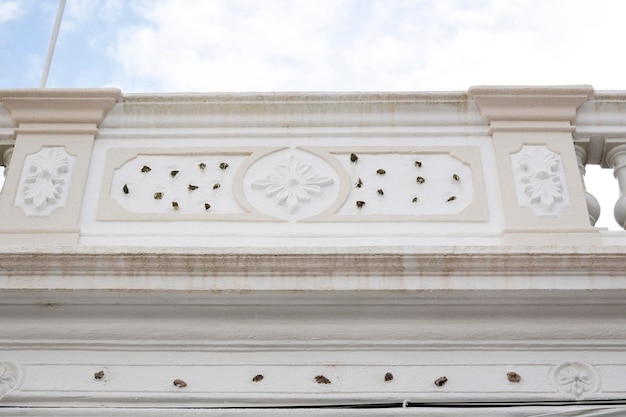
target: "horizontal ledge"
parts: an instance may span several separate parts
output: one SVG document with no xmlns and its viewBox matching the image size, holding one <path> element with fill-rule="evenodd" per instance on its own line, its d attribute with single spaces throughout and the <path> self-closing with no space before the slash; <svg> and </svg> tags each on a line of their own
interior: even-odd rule
<svg viewBox="0 0 626 417">
<path fill-rule="evenodd" d="M 385 275 L 420 275 L 426 272 L 436 275 L 465 275 L 477 271 L 511 275 L 521 272 L 528 274 L 559 271 L 573 275 L 623 272 L 626 266 L 623 246 L 520 246 L 512 247 L 490 246 L 461 246 L 409 247 L 376 246 L 358 247 L 280 247 L 231 247 L 217 248 L 195 247 L 115 247 L 102 246 L 62 247 L 43 246 L 35 249 L 29 247 L 0 247 L 0 255 L 3 259 L 0 272 L 15 265 L 28 270 L 33 267 L 46 268 L 50 263 L 63 262 L 65 272 L 85 268 L 99 270 L 113 266 L 119 271 L 142 264 L 144 273 L 153 270 L 162 273 L 173 272 L 182 267 L 186 273 L 202 273 L 208 271 L 225 273 L 241 271 L 248 275 L 253 272 L 257 274 L 307 270 L 324 274 L 328 271 L 350 272 L 352 276 L 361 273 L 381 272 Z M 256 269 L 247 270 L 251 265 Z"/>
<path fill-rule="evenodd" d="M 508 132 L 565 132 L 572 133 L 576 128 L 567 121 L 529 121 L 519 120 L 507 121 L 495 120 L 491 122 L 489 131 L 492 133 L 501 131 Z"/>
<path fill-rule="evenodd" d="M 6 406 L 0 410 L 0 416 L 15 417 L 56 417 L 60 415 L 68 417 L 101 417 L 105 416 L 126 417 L 170 417 L 174 415 L 182 417 L 218 416 L 247 417 L 295 417 L 299 416 L 308 417 L 364 417 L 408 416 L 459 417 L 510 416 L 511 408 L 493 407 L 476 408 L 454 407 L 411 406 L 407 408 L 373 408 L 369 409 L 333 408 L 311 408 L 305 409 L 281 408 L 279 404 L 269 404 L 261 407 L 224 409 L 223 407 L 217 408 L 173 408 L 153 404 L 150 408 L 104 407 L 96 408 L 58 407 L 46 408 L 31 407 L 27 408 Z M 554 406 L 521 406 L 515 409 L 520 415 L 548 415 L 559 410 L 573 412 L 614 411 L 613 415 L 617 417 L 619 411 L 626 409 L 624 406 L 598 406 L 580 405 L 565 407 L 560 407 L 556 410 Z"/>
<path fill-rule="evenodd" d="M 0 283 L 4 292 L 34 290 L 77 290 L 163 291 L 167 293 L 254 292 L 264 293 L 301 291 L 324 294 L 335 291 L 346 294 L 352 290 L 361 297 L 368 293 L 419 291 L 427 293 L 471 290 L 476 292 L 519 291 L 529 292 L 551 290 L 556 298 L 581 292 L 578 297 L 599 295 L 606 298 L 608 290 L 619 294 L 626 289 L 626 260 L 623 246 L 610 247 L 544 248 L 504 248 L 495 247 L 473 248 L 444 247 L 434 248 L 404 248 L 395 252 L 390 248 L 369 248 L 361 251 L 339 248 L 330 253 L 308 248 L 293 249 L 291 253 L 274 253 L 275 249 L 268 248 L 247 252 L 243 249 L 211 250 L 204 248 L 41 248 L 37 253 L 28 248 L 1 248 L 3 262 L 0 266 Z"/>
<path fill-rule="evenodd" d="M 247 92 L 185 93 L 126 93 L 122 95 L 122 103 L 175 103 L 190 102 L 213 103 L 231 102 L 254 103 L 283 102 L 290 103 L 299 102 L 306 103 L 310 102 L 325 103 L 350 102 L 359 103 L 390 101 L 407 102 L 424 101 L 429 102 L 464 101 L 468 99 L 467 93 L 460 91 L 435 91 L 431 92 Z"/>
<path fill-rule="evenodd" d="M 121 96 L 121 90 L 116 88 L 66 88 L 25 88 L 23 89 L 12 89 L 0 90 L 0 101 L 9 98 L 32 99 L 55 99 L 59 98 L 82 99 L 110 98 L 117 99 Z"/>
<path fill-rule="evenodd" d="M 255 126 L 241 127 L 200 127 L 196 128 L 176 127 L 142 128 L 113 128 L 107 127 L 99 129 L 98 134 L 99 139 L 136 138 L 161 139 L 188 138 L 271 138 L 281 138 L 338 137 L 371 137 L 379 139 L 383 137 L 404 137 L 413 138 L 417 136 L 454 136 L 458 137 L 477 136 L 489 136 L 489 130 L 487 125 L 426 125 L 404 126 L 391 125 L 385 126 L 327 126 L 275 127 L 270 126 L 262 127 Z"/>
<path fill-rule="evenodd" d="M 557 410 L 570 411 L 565 416 L 586 416 L 580 410 L 596 411 L 609 409 L 613 411 L 622 410 L 622 413 L 592 414 L 588 416 L 623 416 L 626 406 L 621 394 L 586 396 L 596 398 L 580 402 L 563 394 L 548 395 L 535 392 L 519 393 L 512 389 L 498 395 L 467 391 L 460 393 L 451 393 L 449 389 L 441 389 L 441 393 L 430 393 L 399 391 L 382 394 L 378 391 L 351 393 L 338 392 L 331 386 L 328 392 L 315 392 L 308 395 L 294 394 L 287 389 L 283 392 L 261 393 L 233 393 L 219 394 L 197 391 L 193 393 L 167 391 L 161 394 L 151 392 L 129 391 L 100 394 L 96 389 L 70 392 L 29 393 L 25 395 L 12 394 L 12 399 L 3 400 L 3 409 L 14 406 L 21 406 L 32 411 L 42 408 L 57 410 L 55 414 L 0 414 L 13 417 L 50 415 L 58 417 L 72 415 L 89 416 L 93 414 L 68 414 L 63 406 L 92 404 L 100 413 L 92 415 L 100 417 L 108 415 L 125 416 L 134 408 L 150 412 L 142 415 L 151 416 L 160 409 L 168 410 L 168 416 L 181 416 L 180 411 L 193 409 L 202 413 L 188 414 L 195 416 L 267 415 L 306 416 L 386 416 L 480 416 L 536 416 L 533 414 L 510 414 L 512 410 L 528 410 L 534 408 L 550 410 L 551 413 L 535 415 L 558 417 Z M 355 414 L 343 414 L 350 409 L 359 409 L 359 404 L 370 404 Z M 284 415 L 275 412 L 281 409 L 290 411 Z M 328 414 L 321 414 L 321 410 L 334 410 Z M 380 414 L 388 410 L 395 410 L 395 413 Z M 415 414 L 405 411 L 409 409 L 417 410 Z M 401 408 L 406 399 L 408 408 Z M 502 414 L 494 414 L 494 410 L 501 410 Z M 374 410 L 373 414 L 362 413 Z M 243 410 L 254 413 L 243 414 Z M 210 411 L 220 411 L 214 415 Z M 416 399 L 411 402 L 407 397 Z M 434 409 L 442 412 L 435 414 Z M 570 414 L 573 410 L 580 413 Z M 106 408 L 121 406 L 124 408 Z"/>
<path fill-rule="evenodd" d="M 538 85 L 534 86 L 516 85 L 505 85 L 499 86 L 484 85 L 480 86 L 473 86 L 468 89 L 468 95 L 472 97 L 479 95 L 486 96 L 509 96 L 514 97 L 518 96 L 527 97 L 533 96 L 540 97 L 565 96 L 582 96 L 591 97 L 594 93 L 594 88 L 590 85 Z"/>
<path fill-rule="evenodd" d="M 141 287 L 126 285 L 121 279 L 114 282 L 107 280 L 102 285 L 82 286 L 61 281 L 54 286 L 23 285 L 19 287 L 8 287 L 0 290 L 3 300 L 0 305 L 36 305 L 41 308 L 55 309 L 61 305 L 170 306 L 184 305 L 189 307 L 212 306 L 263 306 L 284 308 L 288 306 L 334 307 L 359 306 L 392 306 L 399 309 L 418 305 L 423 307 L 450 306 L 466 309 L 478 306 L 499 310 L 509 310 L 514 306 L 522 308 L 542 306 L 552 308 L 575 308 L 581 304 L 598 306 L 607 312 L 626 304 L 626 287 L 602 290 L 545 288 L 523 289 L 523 282 L 511 284 L 506 290 L 500 287 L 489 289 L 458 288 L 449 289 L 442 282 L 437 289 L 436 283 L 427 288 L 400 288 L 390 285 L 384 289 L 355 289 L 338 286 L 334 288 L 272 288 L 265 282 L 256 288 L 250 285 L 245 287 L 235 280 L 226 285 L 207 286 L 203 289 L 198 283 L 195 288 L 184 288 L 187 283 L 184 279 L 166 283 L 158 279 L 158 287 L 145 285 Z"/>
<path fill-rule="evenodd" d="M 28 134 L 59 135 L 88 135 L 95 136 L 98 132 L 97 126 L 93 123 L 79 123 L 21 123 L 19 127 L 15 128 L 15 135 Z"/>
</svg>

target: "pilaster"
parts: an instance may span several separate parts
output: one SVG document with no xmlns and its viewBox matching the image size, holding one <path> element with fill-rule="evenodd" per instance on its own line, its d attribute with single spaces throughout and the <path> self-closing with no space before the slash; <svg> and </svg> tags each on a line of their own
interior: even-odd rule
<svg viewBox="0 0 626 417">
<path fill-rule="evenodd" d="M 553 242 L 590 244 L 594 242 L 593 235 L 598 233 L 591 227 L 587 211 L 584 190 L 578 169 L 572 134 L 574 128 L 571 123 L 575 119 L 577 110 L 593 93 L 592 86 L 534 87 L 502 87 L 478 86 L 469 89 L 469 94 L 478 107 L 481 114 L 489 124 L 495 152 L 505 221 L 504 233 L 506 242 L 514 244 L 538 244 L 541 239 L 539 233 L 550 233 Z"/>
<path fill-rule="evenodd" d="M 0 92 L 0 101 L 7 109 L 14 123 L 15 144 L 11 157 L 11 168 L 8 173 L 0 201 L 0 231 L 9 243 L 30 245 L 75 244 L 78 238 L 78 222 L 91 153 L 98 125 L 122 93 L 118 89 L 60 90 L 6 90 Z"/>
</svg>

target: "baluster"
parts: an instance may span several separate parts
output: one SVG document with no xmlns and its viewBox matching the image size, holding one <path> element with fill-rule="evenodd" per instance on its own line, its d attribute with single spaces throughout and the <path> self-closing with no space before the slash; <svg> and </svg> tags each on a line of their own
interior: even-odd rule
<svg viewBox="0 0 626 417">
<path fill-rule="evenodd" d="M 594 226 L 600 216 L 601 211 L 601 207 L 598 201 L 592 194 L 588 192 L 586 188 L 584 179 L 586 172 L 585 166 L 587 158 L 587 152 L 584 147 L 579 145 L 575 145 L 575 151 L 577 159 L 579 171 L 581 178 L 582 183 L 587 207 L 589 215 L 589 220 L 592 226 Z"/>
<path fill-rule="evenodd" d="M 4 174 L 5 178 L 6 178 L 9 168 L 14 148 L 15 147 L 8 147 L 4 152 L 2 158 L 3 163 L 4 161 Z"/>
<path fill-rule="evenodd" d="M 609 167 L 614 169 L 614 177 L 617 179 L 620 191 L 620 195 L 614 207 L 614 217 L 617 222 L 622 228 L 626 228 L 626 168 L 626 145 L 618 145 L 610 150 L 606 155 L 606 161 Z"/>
</svg>

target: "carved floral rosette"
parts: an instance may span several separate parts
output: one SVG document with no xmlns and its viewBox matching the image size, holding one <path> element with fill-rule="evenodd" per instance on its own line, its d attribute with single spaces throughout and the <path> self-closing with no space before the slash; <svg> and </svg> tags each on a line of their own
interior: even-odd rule
<svg viewBox="0 0 626 417">
<path fill-rule="evenodd" d="M 275 197 L 276 201 L 279 205 L 286 205 L 290 212 L 295 211 L 301 203 L 311 201 L 312 196 L 321 195 L 322 187 L 330 185 L 334 182 L 332 178 L 324 176 L 318 176 L 309 164 L 301 164 L 292 154 L 287 163 L 277 165 L 273 171 L 267 174 L 265 178 L 260 178 L 252 182 L 252 187 L 265 189 L 265 197 Z"/>
<path fill-rule="evenodd" d="M 19 368 L 16 364 L 9 362 L 0 362 L 0 400 L 14 390 L 18 385 L 20 381 L 20 372 Z"/>
<path fill-rule="evenodd" d="M 561 392 L 578 399 L 582 398 L 589 394 L 596 392 L 600 386 L 600 375 L 594 367 L 588 364 L 579 362 L 565 362 L 551 369 L 550 374 L 550 378 L 553 385 Z"/>
<path fill-rule="evenodd" d="M 244 183 L 250 185 L 244 189 L 247 200 L 262 212 L 275 217 L 293 220 L 313 216 L 328 208 L 337 197 L 338 192 L 339 176 L 329 163 L 317 155 L 298 149 L 273 152 L 252 163 L 246 173 Z"/>
</svg>

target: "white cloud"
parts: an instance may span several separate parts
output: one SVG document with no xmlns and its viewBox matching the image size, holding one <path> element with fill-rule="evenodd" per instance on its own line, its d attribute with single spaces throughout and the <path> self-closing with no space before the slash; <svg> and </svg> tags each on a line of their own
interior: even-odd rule
<svg viewBox="0 0 626 417">
<path fill-rule="evenodd" d="M 402 0 L 290 0 L 263 0 L 198 1 L 162 0 L 136 3 L 135 12 L 143 21 L 122 28 L 108 52 L 122 65 L 123 71 L 115 75 L 126 80 L 126 89 L 234 91 L 255 90 L 401 90 L 465 89 L 474 84 L 543 84 L 596 83 L 602 88 L 625 88 L 623 78 L 625 61 L 620 51 L 626 28 L 619 21 L 626 11 L 626 3 L 604 0 L 592 2 L 569 0 L 512 0 L 508 1 L 484 0 L 467 1 L 457 0 L 418 1 Z"/>
<path fill-rule="evenodd" d="M 65 31 L 70 31 L 84 29 L 83 25 L 88 21 L 99 20 L 109 23 L 118 20 L 123 13 L 125 4 L 123 0 L 70 0 L 66 2 L 66 7 L 64 12 L 63 27 Z"/>
<path fill-rule="evenodd" d="M 6 22 L 19 19 L 22 16 L 24 12 L 22 5 L 19 1 L 4 1 L 0 0 L 0 23 Z"/>
<path fill-rule="evenodd" d="M 626 28 L 619 22 L 626 11 L 626 3 L 611 1 L 582 2 L 578 1 L 556 1 L 542 2 L 527 0 L 506 3 L 507 8 L 502 8 L 503 2 L 490 2 L 482 9 L 474 9 L 470 14 L 472 23 L 462 17 L 452 19 L 453 25 L 457 28 L 455 40 L 442 46 L 431 58 L 429 65 L 434 84 L 447 80 L 461 88 L 474 84 L 551 84 L 592 83 L 598 88 L 626 88 L 623 75 L 626 59 L 619 52 L 621 41 L 626 35 Z"/>
<path fill-rule="evenodd" d="M 221 2 L 163 1 L 140 13 L 146 20 L 145 24 L 125 28 L 111 51 L 123 65 L 126 74 L 137 81 L 144 80 L 154 83 L 157 89 L 198 90 L 302 89 L 316 74 L 325 73 L 333 47 L 330 30 L 348 3 L 332 1 L 313 2 L 307 1 L 273 1 L 263 2 L 243 1 Z"/>
</svg>

